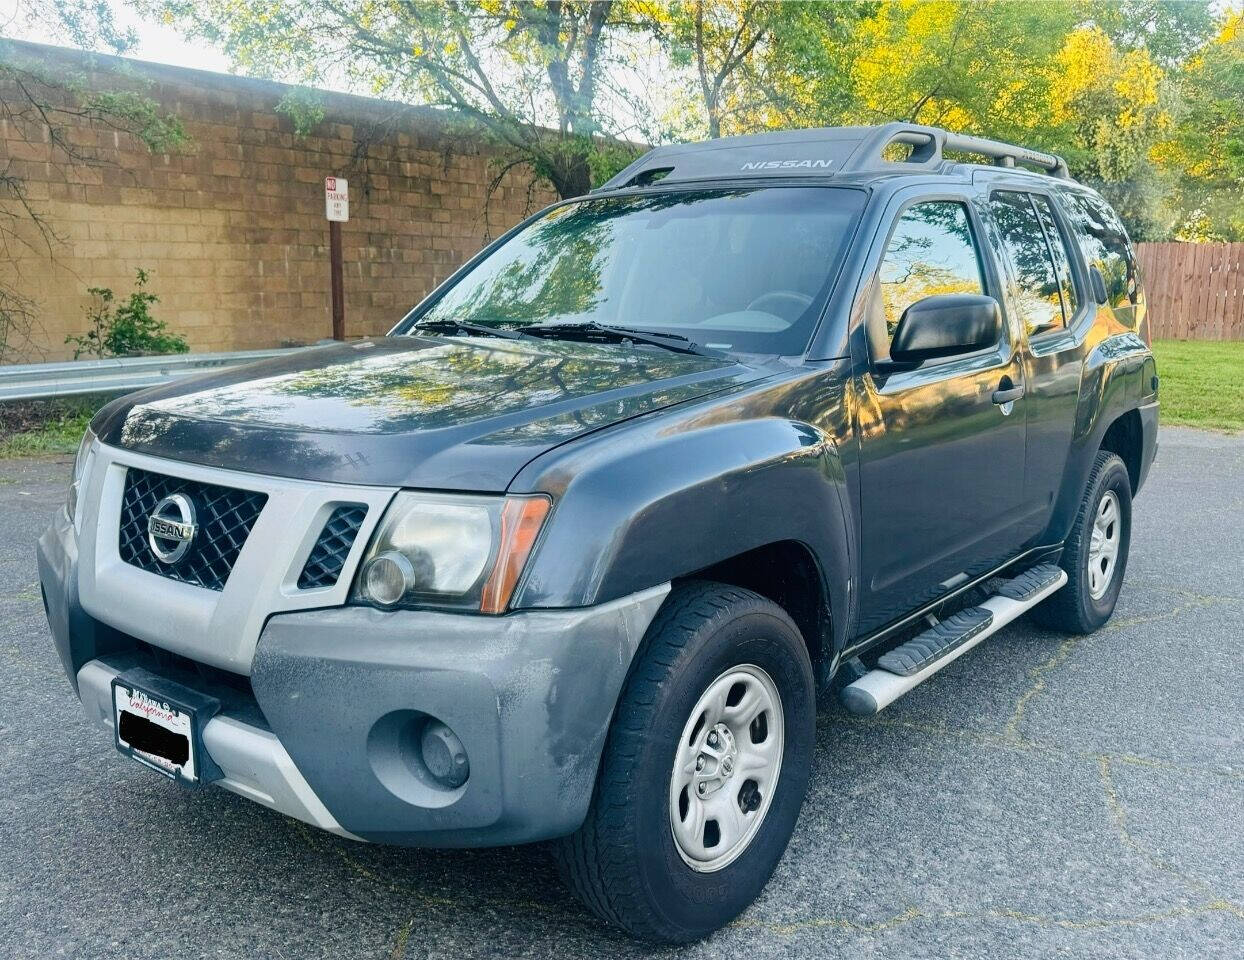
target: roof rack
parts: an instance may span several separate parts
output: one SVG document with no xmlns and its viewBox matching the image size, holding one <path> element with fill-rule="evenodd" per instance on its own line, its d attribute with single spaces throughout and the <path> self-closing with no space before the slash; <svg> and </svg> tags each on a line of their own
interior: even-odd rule
<svg viewBox="0 0 1244 960">
<path fill-rule="evenodd" d="M 939 128 L 900 123 L 891 123 L 874 128 L 876 135 L 858 151 L 861 166 L 883 160 L 883 151 L 894 143 L 912 145 L 912 155 L 906 162 L 936 161 L 943 159 L 946 150 L 977 155 L 989 158 L 998 166 L 1014 168 L 1018 163 L 1032 166 L 1051 176 L 1066 179 L 1071 178 L 1066 163 L 1062 157 L 995 140 L 953 133 Z"/>
<path fill-rule="evenodd" d="M 660 146 L 646 153 L 597 189 L 604 191 L 646 185 L 661 180 L 673 182 L 762 176 L 823 177 L 850 173 L 916 171 L 941 171 L 952 161 L 944 155 L 949 151 L 983 156 L 1002 167 L 1031 166 L 1050 176 L 1069 179 L 1067 165 L 1061 157 L 993 140 L 956 134 L 934 127 L 897 122 L 873 127 L 842 127 L 787 131 L 717 139 L 701 143 Z M 884 153 L 895 143 L 911 146 L 909 157 L 898 161 L 888 160 Z"/>
</svg>

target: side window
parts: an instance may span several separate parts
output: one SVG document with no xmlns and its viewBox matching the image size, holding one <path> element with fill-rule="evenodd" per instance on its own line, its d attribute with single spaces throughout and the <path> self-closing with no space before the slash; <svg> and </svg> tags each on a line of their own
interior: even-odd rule
<svg viewBox="0 0 1244 960">
<path fill-rule="evenodd" d="M 1063 302 L 1065 323 L 1069 326 L 1080 304 L 1072 273 L 1068 252 L 1063 235 L 1056 221 L 1049 197 L 1034 195 L 1031 198 L 1041 220 L 1052 253 L 1060 291 Z"/>
<path fill-rule="evenodd" d="M 1018 308 L 1030 331 L 1062 326 L 1065 322 L 1058 278 L 1046 236 L 1031 197 L 1027 194 L 1015 192 L 999 192 L 992 195 L 989 206 L 993 219 L 999 230 L 1016 278 Z"/>
<path fill-rule="evenodd" d="M 1065 201 L 1064 206 L 1075 227 L 1087 262 L 1099 269 L 1105 282 L 1108 303 L 1115 308 L 1125 307 L 1134 288 L 1134 266 L 1126 233 L 1112 210 L 1099 198 L 1076 192 L 1065 192 L 1061 194 Z"/>
<path fill-rule="evenodd" d="M 890 238 L 879 274 L 883 309 L 887 335 L 892 338 L 903 312 L 912 304 L 926 297 L 939 294 L 985 292 L 981 262 L 965 204 L 957 201 L 928 201 L 911 205 L 903 212 Z"/>
</svg>

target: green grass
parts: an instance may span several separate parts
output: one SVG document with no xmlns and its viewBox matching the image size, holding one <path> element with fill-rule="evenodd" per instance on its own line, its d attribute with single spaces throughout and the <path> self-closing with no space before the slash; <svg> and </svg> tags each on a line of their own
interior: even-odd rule
<svg viewBox="0 0 1244 960">
<path fill-rule="evenodd" d="M 0 459 L 70 454 L 75 453 L 93 413 L 104 403 L 102 398 L 87 397 L 27 404 L 0 405 Z"/>
<path fill-rule="evenodd" d="M 1225 431 L 1244 431 L 1244 341 L 1185 341 L 1163 340 L 1153 344 L 1160 381 L 1161 421 L 1165 424 L 1176 424 Z"/>
</svg>

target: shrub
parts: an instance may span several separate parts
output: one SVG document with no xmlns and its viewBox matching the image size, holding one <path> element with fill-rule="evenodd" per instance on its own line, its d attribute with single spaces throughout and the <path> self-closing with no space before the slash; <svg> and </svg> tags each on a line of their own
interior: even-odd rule
<svg viewBox="0 0 1244 960">
<path fill-rule="evenodd" d="M 149 274 L 140 268 L 136 276 L 136 289 L 124 300 L 117 300 L 112 289 L 103 287 L 88 288 L 96 302 L 86 311 L 90 326 L 84 335 L 68 335 L 64 342 L 75 344 L 74 360 L 85 354 L 99 358 L 184 353 L 190 349 L 184 337 L 167 332 L 167 324 L 151 316 L 150 307 L 158 302 L 158 297 L 146 290 Z"/>
</svg>

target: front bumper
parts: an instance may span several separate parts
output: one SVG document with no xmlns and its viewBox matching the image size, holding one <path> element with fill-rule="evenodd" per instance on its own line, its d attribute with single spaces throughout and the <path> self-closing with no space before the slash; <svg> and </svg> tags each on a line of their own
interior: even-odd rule
<svg viewBox="0 0 1244 960">
<path fill-rule="evenodd" d="M 666 584 L 596 607 L 571 610 L 526 611 L 498 617 L 346 607 L 281 613 L 268 618 L 257 643 L 248 678 L 229 674 L 224 708 L 203 727 L 204 748 L 223 773 L 218 785 L 326 830 L 371 841 L 426 846 L 485 846 L 533 841 L 568 834 L 584 821 L 612 713 L 633 655 L 670 587 Z M 178 672 L 169 679 L 218 694 L 224 672 L 176 658 L 89 615 L 78 600 L 77 539 L 66 516 L 60 512 L 38 544 L 39 571 L 49 622 L 61 660 L 91 719 L 111 731 L 111 678 L 132 666 Z M 434 783 L 421 763 L 417 737 L 428 717 L 442 721 L 460 738 L 469 758 L 470 776 L 453 791 Z"/>
</svg>

